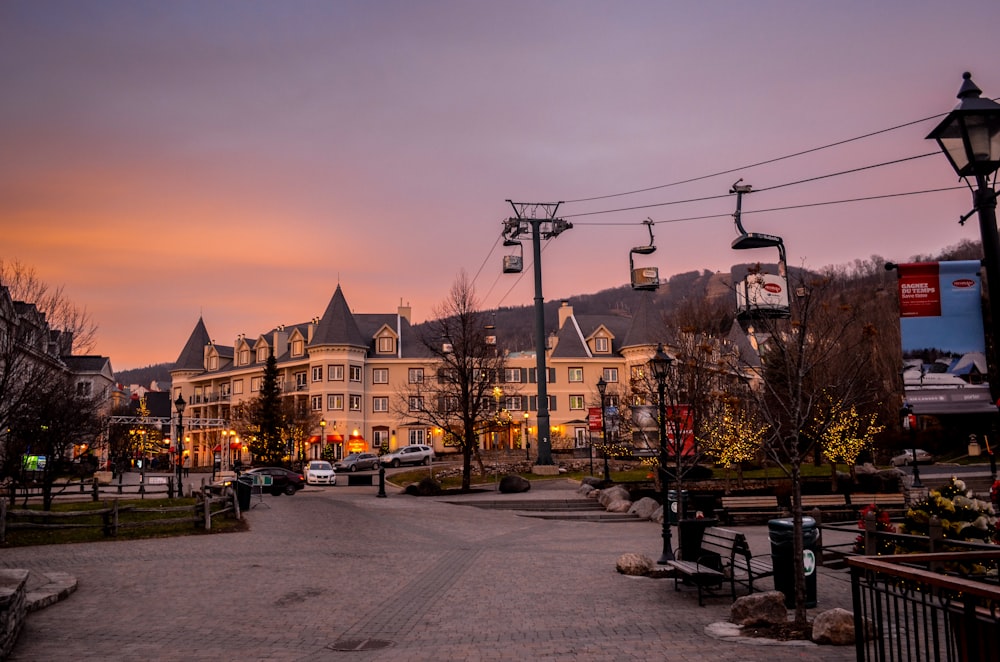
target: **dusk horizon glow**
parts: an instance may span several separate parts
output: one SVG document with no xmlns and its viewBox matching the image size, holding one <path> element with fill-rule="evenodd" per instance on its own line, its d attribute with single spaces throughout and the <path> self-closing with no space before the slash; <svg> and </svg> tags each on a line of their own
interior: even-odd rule
<svg viewBox="0 0 1000 662">
<path fill-rule="evenodd" d="M 733 251 L 733 182 L 741 178 L 755 190 L 743 199 L 745 229 L 783 237 L 790 265 L 817 269 L 880 256 L 901 263 L 980 236 L 975 218 L 959 225 L 973 197 L 926 135 L 953 106 L 966 70 L 988 98 L 1000 96 L 995 29 L 1000 6 L 993 0 L 817 4 L 767 0 L 755 4 L 569 1 L 499 3 L 299 0 L 290 3 L 13 0 L 0 4 L 0 69 L 6 90 L 0 105 L 2 260 L 20 261 L 90 314 L 100 327 L 97 348 L 119 370 L 174 361 L 200 316 L 218 344 L 321 315 L 339 283 L 355 313 L 393 312 L 400 304 L 412 306 L 414 323 L 431 319 L 462 269 L 472 277 L 484 307 L 532 305 L 531 244 L 526 241 L 524 274 L 501 274 L 501 223 L 513 213 L 506 200 L 561 204 L 558 215 L 575 226 L 543 246 L 543 295 L 550 301 L 627 284 L 629 248 L 648 242 L 644 219 L 652 218 L 657 250 L 642 263 L 658 265 L 661 277 L 702 269 L 727 272 L 732 264 L 777 259 L 770 250 Z M 843 141 L 840 145 L 754 167 L 744 167 Z"/>
</svg>

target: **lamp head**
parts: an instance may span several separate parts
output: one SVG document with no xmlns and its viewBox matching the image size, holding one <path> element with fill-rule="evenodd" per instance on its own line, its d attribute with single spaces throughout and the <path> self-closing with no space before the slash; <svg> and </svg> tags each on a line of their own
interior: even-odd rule
<svg viewBox="0 0 1000 662">
<path fill-rule="evenodd" d="M 596 386 L 599 393 L 602 397 L 602 406 L 603 404 L 603 396 L 605 395 L 607 387 L 607 383 L 602 376 L 598 381 Z"/>
<path fill-rule="evenodd" d="M 960 102 L 927 137 L 936 141 L 959 176 L 963 178 L 970 176 L 987 176 L 1000 169 L 1000 105 L 992 100 L 980 98 L 981 91 L 971 79 L 971 74 L 966 71 L 963 75 L 963 83 L 957 96 Z"/>
<path fill-rule="evenodd" d="M 187 404 L 180 393 L 174 403 L 176 410 L 179 414 L 183 414 L 184 410 Z"/>
<path fill-rule="evenodd" d="M 666 378 L 668 370 L 673 362 L 673 359 L 665 353 L 662 343 L 658 345 L 655 353 L 649 362 L 651 373 L 657 381 L 662 383 Z"/>
</svg>

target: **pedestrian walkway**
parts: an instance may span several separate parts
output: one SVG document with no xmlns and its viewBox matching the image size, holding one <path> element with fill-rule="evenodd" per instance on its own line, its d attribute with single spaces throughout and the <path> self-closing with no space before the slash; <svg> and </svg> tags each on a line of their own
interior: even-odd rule
<svg viewBox="0 0 1000 662">
<path fill-rule="evenodd" d="M 728 620 L 729 599 L 711 598 L 700 608 L 694 592 L 675 592 L 672 580 L 623 576 L 615 571 L 616 558 L 627 551 L 658 557 L 661 527 L 653 522 L 627 523 L 575 522 L 524 517 L 515 512 L 454 505 L 455 498 L 416 498 L 389 487 L 388 498 L 377 498 L 374 487 L 309 487 L 294 496 L 267 497 L 272 508 L 248 512 L 249 532 L 162 539 L 9 549 L 0 558 L 0 567 L 70 573 L 78 579 L 78 590 L 60 603 L 31 614 L 11 658 L 22 662 L 72 658 L 82 660 L 351 660 L 640 660 L 726 661 L 854 660 L 853 648 L 775 645 L 714 639 L 711 625 Z M 845 571 L 819 569 L 818 610 L 850 606 L 850 586 Z M 460 497 L 467 500 L 504 498 L 573 499 L 575 484 L 558 480 L 519 495 L 500 495 L 492 491 Z M 767 553 L 766 527 L 738 527 L 747 534 L 755 553 Z"/>
</svg>

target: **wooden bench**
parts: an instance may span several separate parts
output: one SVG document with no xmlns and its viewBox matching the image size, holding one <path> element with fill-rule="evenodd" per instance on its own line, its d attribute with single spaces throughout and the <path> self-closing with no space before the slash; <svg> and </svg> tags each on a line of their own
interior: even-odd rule
<svg viewBox="0 0 1000 662">
<path fill-rule="evenodd" d="M 826 495 L 801 495 L 801 501 L 803 514 L 810 517 L 814 511 L 818 511 L 823 521 L 850 519 L 855 515 L 855 510 L 847 501 L 844 494 L 828 494 Z"/>
<path fill-rule="evenodd" d="M 715 510 L 716 515 L 723 524 L 733 524 L 736 519 L 759 522 L 782 516 L 786 512 L 778 506 L 777 496 L 721 496 L 721 507 Z"/>
<path fill-rule="evenodd" d="M 900 493 L 855 493 L 848 496 L 849 501 L 856 515 L 860 515 L 861 510 L 870 505 L 874 504 L 881 510 L 888 512 L 891 517 L 902 517 L 908 509 L 905 500 L 905 496 Z"/>
<path fill-rule="evenodd" d="M 745 584 L 751 594 L 754 590 L 753 585 L 754 581 L 774 574 L 770 557 L 753 557 L 744 535 L 739 532 L 719 527 L 708 527 L 703 533 L 700 556 L 696 559 L 679 559 L 668 561 L 666 565 L 674 571 L 675 590 L 679 592 L 681 580 L 697 586 L 699 606 L 703 606 L 704 593 L 705 589 L 721 587 L 727 580 L 730 584 L 732 599 L 736 600 L 736 583 Z"/>
</svg>

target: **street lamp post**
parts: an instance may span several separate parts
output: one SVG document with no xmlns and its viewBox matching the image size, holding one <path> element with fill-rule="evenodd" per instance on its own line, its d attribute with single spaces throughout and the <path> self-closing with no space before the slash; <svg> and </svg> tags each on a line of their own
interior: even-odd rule
<svg viewBox="0 0 1000 662">
<path fill-rule="evenodd" d="M 600 396 L 601 416 L 602 444 L 602 449 L 604 460 L 604 482 L 610 482 L 610 470 L 608 457 L 605 396 L 607 387 L 607 383 L 602 376 L 598 381 L 596 386 Z"/>
<path fill-rule="evenodd" d="M 178 497 L 183 496 L 182 475 L 182 467 L 184 455 L 183 415 L 186 405 L 186 403 L 180 393 L 174 403 L 178 415 L 177 434 L 177 460 L 175 468 L 175 472 L 178 489 Z"/>
<path fill-rule="evenodd" d="M 927 137 L 936 141 L 961 179 L 974 178 L 973 208 L 978 214 L 987 280 L 993 365 L 989 372 L 992 400 L 996 402 L 1000 393 L 997 371 L 997 353 L 1000 348 L 997 338 L 997 331 L 1000 326 L 1000 242 L 996 222 L 996 193 L 990 186 L 988 178 L 1000 168 L 1000 105 L 992 100 L 980 98 L 982 92 L 971 79 L 971 74 L 967 72 L 963 74 L 963 83 L 957 96 L 960 102 Z"/>
<path fill-rule="evenodd" d="M 661 478 L 661 499 L 663 510 L 662 531 L 663 547 L 661 556 L 657 563 L 662 565 L 675 559 L 672 549 L 668 497 L 668 475 L 666 469 L 667 461 L 665 392 L 667 375 L 673 359 L 664 352 L 663 344 L 659 344 L 653 357 L 649 362 L 650 370 L 657 384 L 658 398 L 659 467 Z"/>
<path fill-rule="evenodd" d="M 903 418 L 903 428 L 909 430 L 912 453 L 912 488 L 922 488 L 923 485 L 920 479 L 919 468 L 917 460 L 916 434 L 917 430 L 916 418 L 913 414 L 913 408 L 909 404 L 905 404 L 901 411 Z"/>
<path fill-rule="evenodd" d="M 524 419 L 524 442 L 526 454 L 526 460 L 530 462 L 530 451 L 529 428 L 529 413 L 525 411 L 523 415 Z"/>
</svg>

